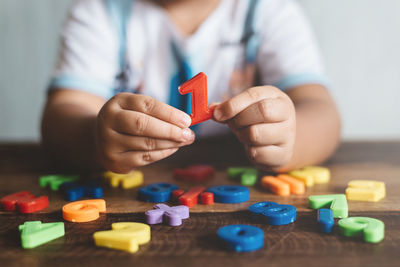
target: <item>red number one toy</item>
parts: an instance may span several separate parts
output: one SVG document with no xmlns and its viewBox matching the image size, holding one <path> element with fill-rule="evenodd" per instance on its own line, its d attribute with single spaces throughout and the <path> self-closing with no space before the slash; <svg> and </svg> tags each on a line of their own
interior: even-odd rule
<svg viewBox="0 0 400 267">
<path fill-rule="evenodd" d="M 214 108 L 210 109 L 208 106 L 207 89 L 207 76 L 202 72 L 201 72 L 195 76 L 181 85 L 178 89 L 180 94 L 183 95 L 190 93 L 192 93 L 192 102 L 191 104 L 192 108 L 192 112 L 191 117 L 192 121 L 191 126 L 202 122 L 211 119 Z"/>
</svg>

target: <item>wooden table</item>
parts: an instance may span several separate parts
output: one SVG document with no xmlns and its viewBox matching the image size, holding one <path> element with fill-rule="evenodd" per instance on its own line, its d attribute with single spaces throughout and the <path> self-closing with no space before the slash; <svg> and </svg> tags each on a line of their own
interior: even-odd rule
<svg viewBox="0 0 400 267">
<path fill-rule="evenodd" d="M 50 207 L 40 212 L 27 215 L 0 211 L 0 266 L 111 266 L 287 266 L 326 266 L 400 266 L 400 142 L 343 143 L 338 151 L 327 164 L 333 174 L 330 184 L 318 185 L 308 189 L 304 196 L 278 197 L 257 186 L 251 188 L 250 201 L 240 204 L 216 204 L 212 206 L 198 205 L 191 209 L 190 219 L 184 221 L 183 226 L 173 227 L 162 225 L 151 226 L 152 242 L 140 247 L 139 251 L 135 254 L 94 246 L 92 235 L 95 231 L 110 229 L 111 223 L 123 221 L 144 222 L 144 211 L 152 208 L 152 204 L 137 201 L 137 190 L 112 189 L 105 184 L 105 199 L 107 203 L 107 213 L 102 215 L 98 220 L 87 223 L 73 223 L 65 222 L 66 236 L 31 250 L 22 250 L 17 227 L 25 221 L 38 220 L 45 222 L 53 222 L 62 221 L 61 207 L 66 203 L 61 193 L 38 187 L 38 179 L 40 175 L 58 172 L 46 159 L 38 145 L 19 144 L 15 145 L 0 144 L 0 197 L 17 191 L 28 190 L 35 194 L 45 194 L 50 196 Z M 354 179 L 372 179 L 384 181 L 387 187 L 387 195 L 385 199 L 376 203 L 349 201 L 349 216 L 367 216 L 382 220 L 385 224 L 385 239 L 379 244 L 364 243 L 361 239 L 341 237 L 336 226 L 333 234 L 320 234 L 316 221 L 316 212 L 307 208 L 307 196 L 314 194 L 343 193 L 348 181 Z M 216 167 L 217 173 L 216 178 L 204 184 L 208 186 L 235 183 L 227 180 L 226 171 L 227 166 L 240 166 L 248 164 L 240 145 L 232 138 L 206 140 L 183 149 L 171 158 L 141 169 L 145 176 L 145 184 L 163 181 L 177 183 L 183 189 L 190 188 L 192 184 L 175 182 L 172 177 L 172 169 L 193 163 L 209 163 Z M 244 253 L 235 253 L 227 251 L 221 247 L 216 235 L 217 229 L 223 226 L 238 223 L 258 226 L 265 231 L 265 246 L 256 252 Z M 260 201 L 275 201 L 282 204 L 292 204 L 298 208 L 297 222 L 283 226 L 269 226 L 260 222 L 253 221 L 247 210 L 247 206 Z M 99 178 L 100 174 L 92 173 L 81 175 L 85 178 L 95 177 Z"/>
</svg>

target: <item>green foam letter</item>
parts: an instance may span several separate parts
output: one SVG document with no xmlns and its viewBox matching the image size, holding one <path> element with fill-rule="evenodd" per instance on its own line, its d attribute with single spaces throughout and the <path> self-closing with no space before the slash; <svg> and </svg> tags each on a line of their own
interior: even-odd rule
<svg viewBox="0 0 400 267">
<path fill-rule="evenodd" d="M 384 223 L 377 219 L 366 217 L 350 217 L 348 218 L 342 219 L 338 222 L 340 231 L 344 236 L 355 236 L 364 235 L 364 241 L 371 243 L 377 243 L 383 240 L 384 236 Z"/>
<path fill-rule="evenodd" d="M 323 208 L 329 206 L 333 213 L 335 219 L 336 218 L 347 218 L 348 216 L 348 208 L 346 196 L 343 194 L 332 194 L 330 195 L 318 195 L 310 196 L 309 199 L 309 204 L 312 209 L 318 209 Z"/>
</svg>

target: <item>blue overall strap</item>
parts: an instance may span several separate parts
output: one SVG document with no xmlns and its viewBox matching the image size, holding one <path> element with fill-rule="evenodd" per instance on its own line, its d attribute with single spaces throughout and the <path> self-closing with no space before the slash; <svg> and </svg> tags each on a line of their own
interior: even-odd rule
<svg viewBox="0 0 400 267">
<path fill-rule="evenodd" d="M 108 12 L 111 22 L 116 30 L 119 44 L 118 58 L 119 64 L 119 72 L 122 76 L 127 64 L 126 60 L 127 40 L 127 23 L 130 18 L 132 9 L 132 5 L 135 0 L 104 0 L 106 8 Z M 119 86 L 123 86 L 123 84 Z"/>
<path fill-rule="evenodd" d="M 169 103 L 170 105 L 179 109 L 191 115 L 191 103 L 190 105 L 191 98 L 191 94 L 181 95 L 178 90 L 178 87 L 185 82 L 190 79 L 193 75 L 191 68 L 189 64 L 180 51 L 176 44 L 171 40 L 171 45 L 170 43 L 172 55 L 175 65 L 175 73 L 171 76 L 170 87 L 170 92 Z"/>
<path fill-rule="evenodd" d="M 259 2 L 259 0 L 250 0 L 249 3 L 243 32 L 242 36 L 242 40 L 241 40 L 245 47 L 245 57 L 246 63 L 254 63 L 256 59 L 260 42 L 259 36 L 258 35 L 255 30 L 255 14 L 257 6 Z"/>
</svg>

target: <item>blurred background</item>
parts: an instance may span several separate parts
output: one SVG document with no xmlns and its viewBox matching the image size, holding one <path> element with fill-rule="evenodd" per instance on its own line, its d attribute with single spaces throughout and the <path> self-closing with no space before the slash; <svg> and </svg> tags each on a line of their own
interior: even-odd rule
<svg viewBox="0 0 400 267">
<path fill-rule="evenodd" d="M 325 61 L 328 74 L 332 82 L 331 91 L 336 100 L 342 115 L 344 140 L 384 140 L 400 138 L 400 73 L 400 33 L 399 0 L 335 0 L 298 0 L 304 8 L 314 27 Z M 45 98 L 46 85 L 56 58 L 59 32 L 69 7 L 74 0 L 0 0 L 0 142 L 16 141 L 38 141 L 40 137 L 39 133 L 40 117 Z"/>
</svg>

